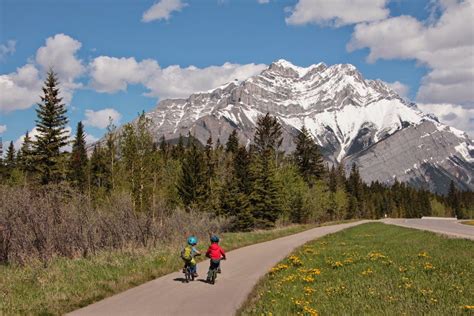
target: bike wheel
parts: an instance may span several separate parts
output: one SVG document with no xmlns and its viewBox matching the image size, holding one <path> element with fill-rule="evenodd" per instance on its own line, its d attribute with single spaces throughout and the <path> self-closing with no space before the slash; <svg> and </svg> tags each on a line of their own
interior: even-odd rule
<svg viewBox="0 0 474 316">
<path fill-rule="evenodd" d="M 212 272 L 211 280 L 211 284 L 215 284 L 217 275 L 217 271 L 214 269 Z"/>
</svg>

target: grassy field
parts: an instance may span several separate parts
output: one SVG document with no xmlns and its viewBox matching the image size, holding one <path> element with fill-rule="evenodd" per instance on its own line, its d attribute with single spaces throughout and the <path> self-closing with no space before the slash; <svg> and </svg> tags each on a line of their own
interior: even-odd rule
<svg viewBox="0 0 474 316">
<path fill-rule="evenodd" d="M 343 314 L 366 315 L 420 315 L 424 314 L 443 315 L 474 314 L 474 241 L 445 238 L 432 233 L 376 223 L 371 223 L 359 226 L 310 242 L 299 249 L 276 266 L 259 282 L 249 300 L 239 312 L 240 315 L 339 315 Z"/>
<path fill-rule="evenodd" d="M 168 248 L 105 252 L 88 258 L 71 259 L 57 258 L 45 266 L 41 263 L 33 264 L 24 267 L 8 266 L 0 266 L 0 315 L 23 314 L 61 314 L 82 307 L 116 293 L 177 270 L 183 265 L 179 257 L 179 248 Z M 222 246 L 228 250 L 293 234 L 313 227 L 316 225 L 297 225 L 268 231 L 259 231 L 247 233 L 227 233 L 222 236 Z M 208 243 L 204 241 L 197 247 L 204 251 Z"/>
<path fill-rule="evenodd" d="M 461 222 L 462 224 L 474 226 L 474 220 L 471 220 L 467 221 L 463 221 Z"/>
</svg>

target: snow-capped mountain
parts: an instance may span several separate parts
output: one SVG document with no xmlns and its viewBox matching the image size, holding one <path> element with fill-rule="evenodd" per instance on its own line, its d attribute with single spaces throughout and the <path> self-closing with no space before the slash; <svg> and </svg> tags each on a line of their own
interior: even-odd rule
<svg viewBox="0 0 474 316">
<path fill-rule="evenodd" d="M 412 103 L 407 102 L 380 80 L 365 80 L 352 64 L 339 64 L 330 66 L 320 63 L 305 68 L 296 66 L 285 60 L 278 60 L 259 74 L 241 82 L 231 82 L 212 90 L 193 94 L 186 99 L 170 99 L 161 101 L 147 116 L 152 119 L 152 131 L 158 140 L 163 134 L 169 141 L 190 132 L 203 143 L 211 136 L 224 144 L 233 129 L 238 129 L 243 144 L 251 143 L 257 118 L 267 112 L 278 117 L 284 128 L 283 149 L 289 152 L 294 149 L 293 137 L 304 124 L 321 147 L 329 163 L 342 162 L 349 168 L 353 162 L 359 165 L 361 174 L 366 181 L 378 180 L 384 182 L 390 182 L 396 179 L 444 193 L 452 178 L 461 188 L 474 190 L 474 143 L 465 133 L 440 123 L 434 116 L 424 114 Z"/>
</svg>

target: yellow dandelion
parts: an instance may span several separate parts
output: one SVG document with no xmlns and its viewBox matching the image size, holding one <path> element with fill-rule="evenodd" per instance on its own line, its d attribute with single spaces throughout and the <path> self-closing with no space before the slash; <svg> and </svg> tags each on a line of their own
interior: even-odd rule
<svg viewBox="0 0 474 316">
<path fill-rule="evenodd" d="M 418 255 L 419 258 L 429 258 L 429 257 L 428 253 L 424 251 L 425 252 L 420 252 Z"/>
<path fill-rule="evenodd" d="M 426 263 L 425 263 L 423 268 L 424 268 L 425 271 L 429 271 L 434 270 L 434 266 L 430 263 L 428 262 Z"/>
<path fill-rule="evenodd" d="M 369 267 L 368 269 L 362 272 L 361 274 L 364 276 L 370 275 L 374 273 L 373 272 Z"/>
<path fill-rule="evenodd" d="M 332 268 L 338 268 L 343 266 L 343 263 L 339 261 L 336 261 L 331 263 Z"/>
</svg>

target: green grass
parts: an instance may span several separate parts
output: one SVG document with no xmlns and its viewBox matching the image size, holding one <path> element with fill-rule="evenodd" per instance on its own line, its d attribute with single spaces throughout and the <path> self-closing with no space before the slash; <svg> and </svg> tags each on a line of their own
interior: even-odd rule
<svg viewBox="0 0 474 316">
<path fill-rule="evenodd" d="M 87 258 L 70 259 L 64 258 L 56 258 L 46 266 L 40 263 L 32 264 L 23 267 L 15 266 L 0 266 L 0 315 L 23 314 L 61 314 L 82 307 L 116 293 L 177 270 L 183 265 L 179 257 L 179 248 L 167 248 L 104 252 Z M 296 225 L 267 231 L 258 231 L 246 233 L 227 233 L 222 236 L 222 245 L 224 249 L 229 250 L 300 232 L 316 225 Z M 203 251 L 207 245 L 207 240 L 198 246 Z"/>
<path fill-rule="evenodd" d="M 467 221 L 463 221 L 461 222 L 462 224 L 474 226 L 474 220 L 471 220 Z"/>
<path fill-rule="evenodd" d="M 432 233 L 376 223 L 368 223 L 311 242 L 300 248 L 276 266 L 258 284 L 247 302 L 238 313 L 242 315 L 314 315 L 318 313 L 324 315 L 352 314 L 357 315 L 415 315 L 430 314 L 435 315 L 468 314 L 472 315 L 474 306 L 474 241 L 446 238 Z"/>
</svg>

